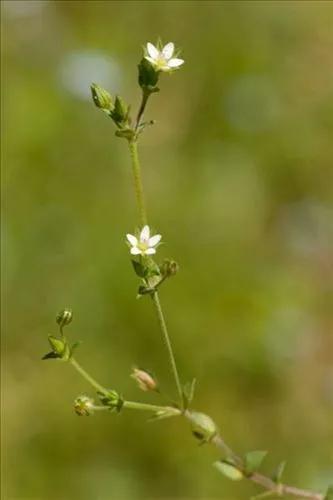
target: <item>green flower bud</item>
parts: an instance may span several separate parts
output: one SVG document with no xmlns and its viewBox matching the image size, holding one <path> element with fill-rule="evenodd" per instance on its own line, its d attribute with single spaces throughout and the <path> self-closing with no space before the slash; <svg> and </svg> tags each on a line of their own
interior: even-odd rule
<svg viewBox="0 0 333 500">
<path fill-rule="evenodd" d="M 74 410 L 77 415 L 82 416 L 89 416 L 93 414 L 94 406 L 94 401 L 93 399 L 88 397 L 88 396 L 83 395 L 78 397 L 77 397 L 74 402 Z"/>
<path fill-rule="evenodd" d="M 123 100 L 120 96 L 116 96 L 113 110 L 110 111 L 110 115 L 116 125 L 121 128 L 126 127 L 129 123 L 129 106 L 125 104 Z"/>
<path fill-rule="evenodd" d="M 145 91 L 152 92 L 156 92 L 159 90 L 156 86 L 158 82 L 159 76 L 159 72 L 155 70 L 154 66 L 147 60 L 144 57 L 140 62 L 138 66 L 138 81 L 141 88 Z"/>
<path fill-rule="evenodd" d="M 191 412 L 190 416 L 190 420 L 192 424 L 192 432 L 194 436 L 198 439 L 203 442 L 208 442 L 212 440 L 217 433 L 217 429 L 216 425 L 212 419 L 207 415 L 202 413 L 196 412 Z"/>
<path fill-rule="evenodd" d="M 165 259 L 160 268 L 161 273 L 163 276 L 170 277 L 176 275 L 179 270 L 179 266 L 177 262 L 167 259 Z"/>
<path fill-rule="evenodd" d="M 67 309 L 65 309 L 58 313 L 56 317 L 56 321 L 57 323 L 61 328 L 71 323 L 73 315 L 71 310 Z"/>
<path fill-rule="evenodd" d="M 111 112 L 114 108 L 111 95 L 104 89 L 98 85 L 94 83 L 91 86 L 91 91 L 93 100 L 96 106 L 106 112 Z"/>
</svg>

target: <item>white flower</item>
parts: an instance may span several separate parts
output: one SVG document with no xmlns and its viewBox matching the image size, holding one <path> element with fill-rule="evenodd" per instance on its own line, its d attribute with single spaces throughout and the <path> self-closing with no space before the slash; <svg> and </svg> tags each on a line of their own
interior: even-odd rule
<svg viewBox="0 0 333 500">
<path fill-rule="evenodd" d="M 127 239 L 131 246 L 130 251 L 132 255 L 151 255 L 156 253 L 156 248 L 161 239 L 161 235 L 158 234 L 150 237 L 150 229 L 148 225 L 145 225 L 141 231 L 139 238 L 131 234 L 126 235 Z"/>
<path fill-rule="evenodd" d="M 153 45 L 152 43 L 148 42 L 146 48 L 147 55 L 145 55 L 145 59 L 149 61 L 158 71 L 168 72 L 178 68 L 184 63 L 184 59 L 174 58 L 173 56 L 175 47 L 172 42 L 167 43 L 161 50 Z"/>
</svg>

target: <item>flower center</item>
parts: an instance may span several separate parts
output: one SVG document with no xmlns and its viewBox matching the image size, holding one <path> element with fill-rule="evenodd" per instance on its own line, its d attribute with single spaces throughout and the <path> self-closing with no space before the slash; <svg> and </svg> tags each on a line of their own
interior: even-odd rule
<svg viewBox="0 0 333 500">
<path fill-rule="evenodd" d="M 149 248 L 148 241 L 140 241 L 137 246 L 138 246 L 138 247 L 141 251 L 145 251 Z"/>
<path fill-rule="evenodd" d="M 161 52 L 156 59 L 156 65 L 161 68 L 165 67 L 167 65 L 167 61 L 165 57 Z"/>
</svg>

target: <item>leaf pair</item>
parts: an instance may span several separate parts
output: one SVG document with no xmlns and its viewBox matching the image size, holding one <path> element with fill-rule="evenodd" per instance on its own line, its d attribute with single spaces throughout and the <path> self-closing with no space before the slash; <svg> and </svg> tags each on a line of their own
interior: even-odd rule
<svg viewBox="0 0 333 500">
<path fill-rule="evenodd" d="M 67 340 L 63 337 L 59 339 L 59 338 L 49 335 L 48 340 L 52 349 L 52 351 L 46 354 L 42 358 L 42 360 L 53 359 L 60 359 L 64 361 L 69 361 L 73 355 L 73 353 L 80 344 L 80 342 L 76 342 L 71 345 L 68 344 Z"/>
</svg>

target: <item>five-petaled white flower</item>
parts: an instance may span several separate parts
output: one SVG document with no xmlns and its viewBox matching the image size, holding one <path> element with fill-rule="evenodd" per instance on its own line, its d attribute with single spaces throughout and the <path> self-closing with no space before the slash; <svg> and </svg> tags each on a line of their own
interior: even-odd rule
<svg viewBox="0 0 333 500">
<path fill-rule="evenodd" d="M 185 60 L 174 57 L 173 56 L 175 48 L 172 42 L 167 43 L 161 50 L 153 45 L 152 43 L 148 42 L 146 47 L 147 55 L 144 57 L 159 71 L 168 72 L 178 68 L 184 63 Z"/>
<path fill-rule="evenodd" d="M 142 256 L 147 255 L 151 255 L 156 253 L 156 248 L 161 239 L 161 235 L 158 234 L 150 237 L 150 229 L 148 225 L 145 225 L 141 231 L 139 238 L 131 234 L 126 235 L 127 239 L 131 246 L 130 251 L 132 255 L 137 255 L 141 254 Z"/>
</svg>

